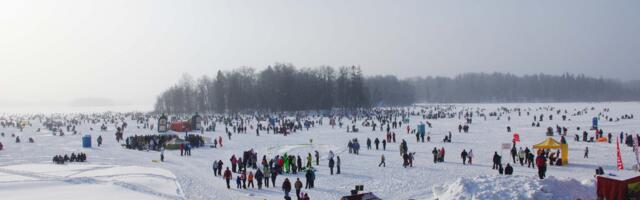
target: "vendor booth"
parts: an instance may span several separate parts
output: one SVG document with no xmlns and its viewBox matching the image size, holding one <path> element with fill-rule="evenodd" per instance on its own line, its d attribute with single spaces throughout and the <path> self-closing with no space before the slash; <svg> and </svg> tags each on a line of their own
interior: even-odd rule
<svg viewBox="0 0 640 200">
<path fill-rule="evenodd" d="M 201 130 L 202 128 L 202 118 L 196 111 L 195 115 L 193 115 L 190 121 L 191 123 L 191 130 Z"/>
<path fill-rule="evenodd" d="M 188 121 L 179 121 L 171 123 L 170 128 L 172 131 L 179 132 L 187 132 L 192 130 L 191 127 L 191 123 Z"/>
<path fill-rule="evenodd" d="M 640 198 L 640 176 L 617 176 L 605 175 L 601 175 L 596 177 L 596 191 L 598 199 L 604 199 L 608 200 L 619 199 L 636 199 Z"/>
<path fill-rule="evenodd" d="M 167 132 L 169 128 L 168 127 L 168 121 L 167 117 L 163 114 L 158 120 L 158 132 L 160 133 Z"/>
<path fill-rule="evenodd" d="M 566 144 L 562 144 L 551 137 L 548 137 L 546 140 L 533 146 L 534 149 L 560 149 L 561 153 L 562 165 L 568 165 L 568 145 Z"/>
</svg>

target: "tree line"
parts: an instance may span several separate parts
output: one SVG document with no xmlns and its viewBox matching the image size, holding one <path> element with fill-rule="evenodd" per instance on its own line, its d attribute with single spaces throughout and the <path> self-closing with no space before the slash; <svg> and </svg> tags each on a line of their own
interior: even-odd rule
<svg viewBox="0 0 640 200">
<path fill-rule="evenodd" d="M 415 96 L 422 102 L 451 103 L 505 102 L 591 102 L 614 101 L 635 101 L 640 100 L 640 84 L 636 81 L 625 82 L 611 79 L 588 77 L 584 75 L 574 75 L 566 73 L 561 75 L 550 75 L 542 74 L 518 76 L 507 73 L 464 73 L 451 78 L 447 77 L 434 77 L 412 78 L 408 80 L 416 87 Z"/>
<path fill-rule="evenodd" d="M 289 111 L 334 109 L 332 108 L 351 109 L 369 107 L 371 101 L 379 101 L 379 99 L 389 99 L 389 105 L 405 105 L 414 100 L 404 100 L 396 102 L 395 98 L 388 97 L 381 95 L 371 96 L 365 82 L 371 82 L 363 77 L 361 68 L 356 66 L 335 68 L 327 66 L 312 68 L 297 68 L 289 64 L 276 64 L 258 72 L 252 68 L 244 67 L 229 71 L 218 71 L 214 78 L 203 76 L 197 80 L 185 74 L 178 83 L 161 94 L 157 99 L 155 106 L 155 111 L 172 113 L 209 112 L 221 113 L 227 112 L 262 111 Z M 373 87 L 376 91 L 386 93 L 386 89 Z M 382 78 L 377 81 L 391 81 L 400 82 L 396 79 L 388 80 Z M 384 86 L 388 84 L 376 84 Z"/>
<path fill-rule="evenodd" d="M 640 84 L 636 81 L 630 82 L 568 74 L 556 75 L 547 75 L 543 74 L 519 76 L 506 73 L 466 73 L 451 77 L 423 77 L 400 79 L 392 75 L 365 77 L 360 67 L 355 66 L 334 68 L 327 66 L 312 68 L 297 68 L 290 64 L 277 64 L 258 71 L 252 68 L 243 67 L 228 71 L 218 71 L 213 77 L 203 76 L 196 80 L 189 75 L 183 75 L 179 82 L 168 89 L 158 96 L 155 106 L 155 112 L 178 113 L 207 112 L 223 113 L 227 112 L 266 111 L 286 111 L 365 108 L 380 106 L 405 106 L 418 102 L 451 103 L 512 102 L 563 102 L 586 101 L 625 101 L 640 100 Z"/>
</svg>

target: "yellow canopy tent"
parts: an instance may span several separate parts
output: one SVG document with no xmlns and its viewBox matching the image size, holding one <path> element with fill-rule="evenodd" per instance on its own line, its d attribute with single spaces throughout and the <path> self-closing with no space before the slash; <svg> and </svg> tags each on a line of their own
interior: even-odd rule
<svg viewBox="0 0 640 200">
<path fill-rule="evenodd" d="M 544 141 L 533 146 L 534 149 L 560 149 L 561 153 L 562 165 L 568 165 L 568 145 L 566 144 L 562 144 L 551 137 L 550 137 L 545 140 Z"/>
</svg>

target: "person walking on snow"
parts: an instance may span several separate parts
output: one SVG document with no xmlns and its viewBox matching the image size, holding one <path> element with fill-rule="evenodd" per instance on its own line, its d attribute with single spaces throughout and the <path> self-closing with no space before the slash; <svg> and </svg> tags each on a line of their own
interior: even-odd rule
<svg viewBox="0 0 640 200">
<path fill-rule="evenodd" d="M 282 188 L 285 194 L 285 197 L 289 197 L 289 193 L 291 190 L 291 184 L 288 178 L 285 178 L 285 179 L 282 185 Z"/>
<path fill-rule="evenodd" d="M 296 178 L 296 183 L 295 181 L 294 186 L 296 194 L 297 199 L 301 199 L 300 192 L 301 194 L 301 189 L 303 185 L 299 178 Z"/>
<path fill-rule="evenodd" d="M 466 165 L 466 162 L 468 154 L 466 151 L 466 150 L 463 149 L 462 154 L 461 152 L 461 157 L 463 161 L 463 165 Z"/>
<path fill-rule="evenodd" d="M 588 147 L 585 147 L 584 154 L 584 158 L 588 158 L 588 155 L 589 151 Z"/>
<path fill-rule="evenodd" d="M 228 167 L 227 167 L 223 175 L 224 180 L 225 178 L 226 184 L 228 189 L 230 189 L 230 181 L 232 177 L 232 174 Z"/>
<path fill-rule="evenodd" d="M 471 148 L 469 152 L 468 153 L 468 157 L 467 155 L 468 159 L 468 162 L 471 166 L 472 164 L 472 160 L 474 156 L 473 153 L 472 149 Z"/>
</svg>

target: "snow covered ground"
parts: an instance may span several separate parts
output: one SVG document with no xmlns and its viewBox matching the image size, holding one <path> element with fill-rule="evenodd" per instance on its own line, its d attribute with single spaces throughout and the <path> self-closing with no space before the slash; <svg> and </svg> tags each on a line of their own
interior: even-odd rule
<svg viewBox="0 0 640 200">
<path fill-rule="evenodd" d="M 458 199 L 462 200 L 481 199 L 503 200 L 520 199 L 545 199 L 564 200 L 587 199 L 593 199 L 595 195 L 595 184 L 591 179 L 586 179 L 580 182 L 572 178 L 559 178 L 552 176 L 543 180 L 533 179 L 529 176 L 518 175 L 508 176 L 490 175 L 492 176 L 464 177 L 459 178 L 452 183 L 445 185 L 433 187 L 434 197 L 440 199 Z"/>
<path fill-rule="evenodd" d="M 206 136 L 213 137 L 224 136 L 224 147 L 219 149 L 207 148 L 193 149 L 191 157 L 181 157 L 177 151 L 165 151 L 165 163 L 151 162 L 159 159 L 159 153 L 124 149 L 115 140 L 114 131 L 100 132 L 98 126 L 93 126 L 94 131 L 90 131 L 88 125 L 78 127 L 79 132 L 92 135 L 94 140 L 100 134 L 104 139 L 104 146 L 87 149 L 81 148 L 81 135 L 54 136 L 46 131 L 36 133 L 36 129 L 42 126 L 37 123 L 21 132 L 14 128 L 0 128 L 6 135 L 0 138 L 5 147 L 0 152 L 0 196 L 15 195 L 13 199 L 39 199 L 31 194 L 68 195 L 66 199 L 86 199 L 84 195 L 74 196 L 73 191 L 83 190 L 92 191 L 98 195 L 140 195 L 142 199 L 174 199 L 183 197 L 187 199 L 282 199 L 283 194 L 280 188 L 239 190 L 226 188 L 223 179 L 212 174 L 211 163 L 215 160 L 222 160 L 227 167 L 232 154 L 238 155 L 252 148 L 258 152 L 258 156 L 287 153 L 304 157 L 306 153 L 318 150 L 324 159 L 330 149 L 342 158 L 342 175 L 330 175 L 326 159 L 321 161 L 314 189 L 306 190 L 312 199 L 336 199 L 347 194 L 356 185 L 363 184 L 365 189 L 384 199 L 554 199 L 561 197 L 567 199 L 594 199 L 593 173 L 596 167 L 602 166 L 606 173 L 617 173 L 615 144 L 573 142 L 573 134 L 580 134 L 591 126 L 591 118 L 602 112 L 606 115 L 616 118 L 624 114 L 634 114 L 634 119 L 615 122 L 601 121 L 600 126 L 606 133 L 611 132 L 617 137 L 620 132 L 637 134 L 640 129 L 640 102 L 623 103 L 485 104 L 457 104 L 456 111 L 464 108 L 485 109 L 485 113 L 496 111 L 499 107 L 531 109 L 531 115 L 513 113 L 500 117 L 487 117 L 487 121 L 475 115 L 469 133 L 458 133 L 457 126 L 464 123 L 464 119 L 457 118 L 430 120 L 434 128 L 428 128 L 432 141 L 428 143 L 417 143 L 414 135 L 406 134 L 404 128 L 391 130 L 397 133 L 398 143 L 389 143 L 386 150 L 366 150 L 365 139 L 384 138 L 384 131 L 372 131 L 370 127 L 360 127 L 359 133 L 347 133 L 345 129 L 331 128 L 326 118 L 323 126 L 285 136 L 261 133 L 258 137 L 252 129 L 246 134 L 233 134 L 231 142 L 227 139 L 222 125 L 214 132 L 204 132 Z M 506 127 L 511 126 L 514 132 L 520 133 L 521 142 L 518 146 L 531 146 L 545 139 L 546 127 L 568 126 L 569 166 L 550 166 L 547 173 L 548 179 L 541 181 L 536 178 L 537 172 L 533 169 L 514 165 L 514 177 L 495 177 L 499 173 L 491 168 L 491 161 L 494 150 L 504 155 L 503 162 L 511 162 L 508 150 L 501 151 L 501 143 L 510 143 L 513 134 L 506 132 Z M 50 165 L 52 155 L 85 152 L 89 158 L 87 163 L 62 166 Z M 413 168 L 403 168 L 398 148 L 402 139 L 407 140 L 409 152 L 416 152 Z M 631 148 L 621 144 L 625 173 L 635 173 L 629 168 L 637 162 Z M 435 147 L 444 147 L 447 153 L 444 163 L 433 164 L 431 150 Z M 347 141 L 357 137 L 361 145 L 361 155 L 347 154 Z M 154 130 L 137 129 L 135 121 L 129 121 L 129 127 L 125 133 L 125 137 L 136 134 L 154 134 Z M 569 120 L 564 121 L 554 112 L 536 109 L 547 106 L 569 110 Z M 473 165 L 462 165 L 460 151 L 472 149 L 475 156 Z M 554 120 L 545 119 L 539 127 L 532 127 L 533 115 L 547 115 L 554 113 Z M 304 181 L 304 174 L 288 174 L 278 177 L 276 185 L 280 186 L 285 177 L 294 180 L 299 177 Z M 450 130 L 453 135 L 453 143 L 443 143 L 442 139 Z M 418 115 L 411 119 L 412 128 L 424 121 Z M 570 116 L 573 112 L 587 108 L 589 113 L 579 116 Z M 377 167 L 380 157 L 385 154 L 387 167 Z M 13 133 L 20 136 L 23 143 L 14 143 L 15 138 L 9 136 Z M 161 184 L 160 180 L 176 181 L 180 185 Z M 590 148 L 590 158 L 583 158 L 585 146 Z M 29 136 L 36 140 L 33 144 L 25 142 Z M 60 190 L 68 190 L 70 194 L 59 194 Z M 610 112 L 603 112 L 603 108 L 609 108 Z"/>
<path fill-rule="evenodd" d="M 138 199 L 185 199 L 182 191 L 173 174 L 166 170 L 155 168 L 128 166 L 77 164 L 58 165 L 52 164 L 19 164 L 0 167 L 0 195 L 5 199 L 40 199 L 44 198 L 53 199 Z"/>
</svg>

